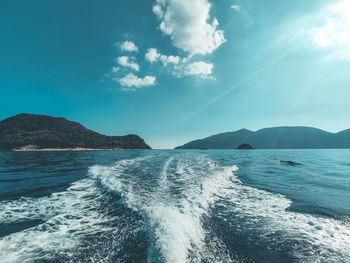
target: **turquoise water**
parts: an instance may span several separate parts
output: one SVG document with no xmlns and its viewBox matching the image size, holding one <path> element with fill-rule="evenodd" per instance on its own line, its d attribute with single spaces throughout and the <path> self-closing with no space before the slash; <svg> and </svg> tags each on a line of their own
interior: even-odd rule
<svg viewBox="0 0 350 263">
<path fill-rule="evenodd" d="M 92 152 L 0 152 L 0 262 L 350 262 L 350 150 L 255 150 L 251 151 L 223 150 L 195 151 L 114 151 Z"/>
</svg>

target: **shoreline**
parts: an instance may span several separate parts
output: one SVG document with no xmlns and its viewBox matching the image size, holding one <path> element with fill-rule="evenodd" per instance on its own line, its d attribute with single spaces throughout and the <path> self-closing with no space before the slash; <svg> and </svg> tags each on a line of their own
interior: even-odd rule
<svg viewBox="0 0 350 263">
<path fill-rule="evenodd" d="M 123 150 L 122 148 L 102 149 L 104 148 L 85 148 L 81 147 L 69 148 L 47 148 L 35 149 L 23 147 L 24 148 L 14 149 L 11 151 L 18 152 L 27 152 L 44 151 L 48 151 L 52 152 L 59 151 L 116 151 Z"/>
</svg>

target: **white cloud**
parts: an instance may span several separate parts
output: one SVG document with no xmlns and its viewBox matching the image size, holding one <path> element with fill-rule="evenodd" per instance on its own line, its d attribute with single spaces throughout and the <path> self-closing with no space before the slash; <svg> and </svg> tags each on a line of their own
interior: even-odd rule
<svg viewBox="0 0 350 263">
<path fill-rule="evenodd" d="M 164 67 L 168 66 L 170 64 L 174 65 L 172 74 L 178 77 L 181 77 L 185 75 L 190 76 L 188 75 L 197 76 L 203 78 L 209 78 L 212 73 L 213 65 L 214 64 L 202 61 L 198 61 L 190 63 L 190 59 L 186 58 L 181 58 L 178 56 L 172 56 L 174 55 L 167 56 L 162 54 L 155 48 L 150 48 L 145 56 L 146 60 L 153 63 L 158 61 L 162 63 Z"/>
<path fill-rule="evenodd" d="M 237 5 L 231 5 L 231 9 L 233 9 L 238 12 L 239 10 L 240 12 L 240 7 Z"/>
<path fill-rule="evenodd" d="M 186 66 L 185 73 L 187 75 L 198 75 L 203 77 L 207 77 L 212 74 L 213 66 L 213 64 L 202 61 L 198 61 L 189 64 Z"/>
<path fill-rule="evenodd" d="M 164 15 L 161 5 L 157 4 L 153 6 L 153 11 L 157 16 L 160 20 L 163 16 Z"/>
<path fill-rule="evenodd" d="M 117 60 L 118 64 L 119 64 L 124 67 L 128 67 L 136 71 L 139 71 L 139 66 L 136 62 L 132 61 L 132 60 L 136 59 L 134 57 L 122 56 L 120 57 L 118 57 Z"/>
<path fill-rule="evenodd" d="M 202 78 L 209 78 L 212 73 L 213 67 L 212 63 L 201 61 L 197 61 L 199 56 L 209 55 L 226 41 L 223 30 L 218 29 L 218 22 L 216 18 L 210 16 L 211 5 L 208 0 L 154 0 L 153 12 L 161 22 L 159 28 L 165 35 L 169 35 L 173 46 L 177 48 L 183 56 L 169 55 L 162 54 L 155 48 L 149 48 L 146 53 L 144 59 L 150 63 L 158 62 L 164 67 L 168 66 L 174 76 L 181 77 L 188 75 L 195 76 Z M 128 74 L 123 77 L 117 77 L 123 66 L 139 72 L 140 67 L 134 56 L 120 56 L 116 60 L 120 66 L 114 66 L 110 72 L 106 75 L 113 81 L 120 83 L 126 90 L 139 88 L 145 86 L 155 85 L 157 77 L 146 75 L 143 79 L 131 73 Z M 117 44 L 122 51 L 133 52 L 139 52 L 138 47 L 131 41 L 125 41 Z M 239 10 L 238 6 L 233 5 L 232 8 Z"/>
<path fill-rule="evenodd" d="M 142 87 L 155 85 L 156 83 L 156 77 L 152 76 L 145 76 L 144 78 L 140 78 L 131 73 L 119 79 L 115 79 L 113 80 L 117 81 L 123 86 L 123 90 L 133 90 L 138 89 Z"/>
<path fill-rule="evenodd" d="M 117 73 L 120 69 L 120 67 L 117 67 L 113 66 L 112 71 L 113 73 Z"/>
<path fill-rule="evenodd" d="M 149 48 L 146 54 L 145 55 L 145 59 L 151 63 L 155 62 L 156 61 L 157 61 L 160 56 L 160 55 L 157 50 L 156 48 Z"/>
<path fill-rule="evenodd" d="M 131 52 L 138 52 L 138 48 L 133 42 L 129 41 L 126 41 L 120 44 L 120 46 L 121 50 Z"/>
<path fill-rule="evenodd" d="M 153 11 L 161 21 L 160 25 L 160 29 L 164 34 L 169 35 L 174 46 L 192 55 L 199 54 L 210 54 L 222 44 L 226 41 L 224 37 L 224 32 L 217 29 L 218 25 L 216 18 L 211 19 L 209 14 L 211 6 L 208 0 L 156 0 L 156 3 L 153 8 Z"/>
<path fill-rule="evenodd" d="M 164 66 L 167 66 L 169 64 L 175 64 L 175 65 L 180 63 L 180 57 L 178 56 L 172 56 L 174 55 L 167 56 L 160 53 L 158 51 L 156 48 L 149 48 L 146 54 L 145 55 L 145 59 L 151 63 L 153 63 L 159 60 L 160 61 L 161 61 Z"/>
<path fill-rule="evenodd" d="M 179 56 L 175 56 L 171 55 L 170 56 L 162 55 L 160 57 L 160 61 L 162 62 L 164 66 L 167 66 L 169 64 L 179 64 L 180 60 L 180 57 Z"/>
</svg>

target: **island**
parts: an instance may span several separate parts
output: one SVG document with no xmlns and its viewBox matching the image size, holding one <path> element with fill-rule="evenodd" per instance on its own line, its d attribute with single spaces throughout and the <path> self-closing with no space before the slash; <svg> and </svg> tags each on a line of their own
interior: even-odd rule
<svg viewBox="0 0 350 263">
<path fill-rule="evenodd" d="M 254 149 L 251 145 L 247 143 L 244 143 L 240 145 L 236 148 L 239 150 L 249 150 Z"/>
<path fill-rule="evenodd" d="M 111 150 L 134 149 L 151 149 L 139 135 L 132 134 L 121 136 L 107 136 L 88 129 L 79 123 L 68 120 L 62 117 L 56 117 L 34 114 L 23 113 L 0 121 L 0 150 L 31 151 L 64 151 L 69 150 L 73 151 L 92 150 Z"/>
<path fill-rule="evenodd" d="M 191 141 L 181 146 L 176 147 L 176 149 L 201 149 L 205 148 L 210 149 L 236 149 L 241 145 L 247 142 L 254 146 L 255 149 L 350 149 L 350 129 L 344 130 L 337 133 L 328 132 L 317 128 L 297 126 L 292 126 L 290 127 L 278 127 L 266 128 L 255 131 L 253 131 L 246 129 L 242 129 L 232 132 L 221 133 L 202 139 Z"/>
</svg>

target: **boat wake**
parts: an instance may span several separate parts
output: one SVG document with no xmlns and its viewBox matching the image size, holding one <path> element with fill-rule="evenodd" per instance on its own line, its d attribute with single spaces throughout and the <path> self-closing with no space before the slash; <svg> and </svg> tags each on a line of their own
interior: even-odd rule
<svg viewBox="0 0 350 263">
<path fill-rule="evenodd" d="M 158 155 L 121 160 L 109 165 L 95 165 L 89 168 L 89 177 L 78 181 L 65 191 L 40 198 L 25 198 L 1 203 L 0 226 L 11 225 L 21 227 L 0 238 L 0 256 L 3 262 L 33 262 L 37 261 L 80 262 L 231 262 L 268 262 L 274 260 L 280 262 L 350 262 L 350 224 L 345 220 L 298 213 L 289 210 L 292 201 L 282 195 L 261 190 L 244 185 L 234 173 L 239 169 L 235 166 L 224 166 L 203 154 L 185 153 L 176 155 Z"/>
<path fill-rule="evenodd" d="M 211 251 L 204 244 L 205 234 L 201 221 L 202 217 L 208 214 L 210 208 L 219 197 L 219 193 L 226 187 L 233 176 L 232 172 L 237 170 L 237 167 L 220 167 L 212 160 L 198 156 L 171 156 L 165 163 L 158 176 L 154 176 L 153 171 L 144 171 L 145 165 L 139 166 L 142 171 L 135 177 L 135 162 L 131 171 L 129 161 L 121 162 L 109 167 L 103 166 L 95 166 L 90 169 L 90 173 L 104 185 L 109 188 L 122 194 L 128 206 L 136 211 L 140 211 L 146 219 L 153 241 L 150 245 L 148 258 L 150 262 L 161 260 L 168 262 L 185 262 L 190 258 L 194 261 L 200 261 L 204 254 L 206 258 L 210 257 L 218 261 L 227 262 L 227 258 L 220 258 L 218 254 L 210 255 Z"/>
</svg>

